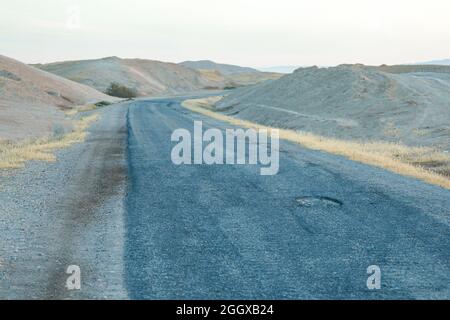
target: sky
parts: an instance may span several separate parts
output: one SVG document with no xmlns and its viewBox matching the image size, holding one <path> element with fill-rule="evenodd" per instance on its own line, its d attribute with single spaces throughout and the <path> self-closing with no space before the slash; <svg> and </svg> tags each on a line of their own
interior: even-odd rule
<svg viewBox="0 0 450 320">
<path fill-rule="evenodd" d="M 343 63 L 361 63 L 375 65 L 405 63 L 450 58 L 450 0 L 285 0 L 40 0 L 0 0 L 0 54 L 28 63 L 40 63 L 117 56 L 124 58 L 141 58 L 175 62 L 208 59 L 219 62 L 256 67 L 288 65 L 335 65 Z"/>
</svg>

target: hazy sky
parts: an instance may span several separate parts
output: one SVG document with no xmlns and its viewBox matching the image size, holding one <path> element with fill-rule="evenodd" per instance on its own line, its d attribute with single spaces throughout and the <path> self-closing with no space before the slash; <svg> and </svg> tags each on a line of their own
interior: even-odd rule
<svg viewBox="0 0 450 320">
<path fill-rule="evenodd" d="M 210 59 L 221 62 L 258 67 L 277 65 L 333 65 L 343 63 L 387 64 L 404 63 L 436 59 L 450 58 L 450 0 L 280 0 L 44 0 L 0 0 L 0 53 L 29 63 L 105 57 L 106 56 L 135 57 L 177 62 L 184 60 Z"/>
</svg>

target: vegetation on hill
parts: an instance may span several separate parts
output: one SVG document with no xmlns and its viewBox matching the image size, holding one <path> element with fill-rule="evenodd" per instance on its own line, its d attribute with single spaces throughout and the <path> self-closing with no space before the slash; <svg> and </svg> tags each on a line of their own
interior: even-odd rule
<svg viewBox="0 0 450 320">
<path fill-rule="evenodd" d="M 138 94 L 136 90 L 120 84 L 113 81 L 107 89 L 105 93 L 111 96 L 113 96 L 123 98 L 132 98 L 137 97 L 137 93 Z"/>
</svg>

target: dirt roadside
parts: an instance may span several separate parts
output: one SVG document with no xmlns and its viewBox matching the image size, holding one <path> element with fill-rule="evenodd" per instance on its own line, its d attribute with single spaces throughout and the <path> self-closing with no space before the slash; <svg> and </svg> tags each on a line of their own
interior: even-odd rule
<svg viewBox="0 0 450 320">
<path fill-rule="evenodd" d="M 34 162 L 28 163 L 25 169 L 16 171 L 13 175 L 0 177 L 1 186 L 0 199 L 0 258 L 2 262 L 0 266 L 0 298 L 11 299 L 45 298 L 56 299 L 77 298 L 81 299 L 126 298 L 127 295 L 123 285 L 122 259 L 123 255 L 123 200 L 126 188 L 126 121 L 127 105 L 116 105 L 100 110 L 101 119 L 91 127 L 89 135 L 84 143 L 57 152 L 58 161 L 54 163 Z M 65 287 L 67 278 L 66 270 L 69 265 L 78 265 L 81 270 L 81 290 L 70 291 Z"/>
</svg>

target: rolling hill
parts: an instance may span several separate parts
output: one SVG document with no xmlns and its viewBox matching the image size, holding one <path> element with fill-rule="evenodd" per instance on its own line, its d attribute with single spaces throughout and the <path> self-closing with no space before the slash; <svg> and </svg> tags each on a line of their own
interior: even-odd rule
<svg viewBox="0 0 450 320">
<path fill-rule="evenodd" d="M 104 92 L 113 81 L 127 86 L 137 90 L 138 94 L 142 96 L 148 96 L 160 94 L 172 94 L 188 92 L 199 90 L 206 88 L 215 88 L 224 86 L 220 79 L 217 81 L 203 77 L 201 73 L 195 70 L 176 64 L 151 60 L 137 59 L 123 59 L 116 57 L 102 58 L 104 59 L 59 62 L 42 65 L 36 65 L 41 69 L 80 83 L 90 86 L 100 91 Z"/>
<path fill-rule="evenodd" d="M 259 72 L 250 68 L 236 67 L 245 70 L 253 70 L 248 73 L 244 72 L 230 73 L 214 69 L 198 69 L 181 64 L 170 63 L 143 59 L 123 59 L 116 57 L 110 57 L 102 59 L 73 61 L 34 65 L 43 70 L 92 87 L 100 91 L 105 92 L 108 86 L 113 82 L 127 86 L 137 91 L 138 95 L 142 96 L 167 95 L 193 92 L 206 89 L 222 89 L 250 85 L 265 81 L 279 78 L 280 74 Z"/>
<path fill-rule="evenodd" d="M 383 65 L 376 67 L 372 67 L 373 69 L 389 73 L 398 73 L 396 74 L 405 73 L 445 73 L 450 74 L 450 66 L 441 65 L 437 65 L 429 64 L 431 65 L 421 64 L 416 65 Z"/>
<path fill-rule="evenodd" d="M 259 68 L 257 69 L 263 72 L 270 72 L 288 74 L 293 72 L 297 69 L 301 67 L 299 66 L 292 66 L 286 65 L 288 66 L 276 66 Z"/>
<path fill-rule="evenodd" d="M 217 109 L 240 118 L 257 122 L 267 125 L 310 132 L 330 137 L 368 141 L 379 140 L 404 143 L 410 145 L 435 146 L 445 150 L 450 150 L 450 75 L 445 69 L 424 68 L 420 66 L 368 67 L 361 65 L 344 65 L 330 68 L 302 68 L 277 80 L 234 91 L 217 104 Z"/>
<path fill-rule="evenodd" d="M 70 122 L 66 120 L 63 110 L 68 109 L 74 106 L 102 100 L 111 100 L 115 99 L 91 88 L 30 66 L 10 58 L 0 55 L 0 140 L 19 140 L 23 138 L 32 138 L 50 134 L 57 128 L 70 127 Z"/>
<path fill-rule="evenodd" d="M 214 70 L 220 72 L 222 75 L 227 76 L 235 74 L 254 73 L 261 73 L 257 70 L 252 68 L 238 66 L 234 65 L 217 63 L 210 60 L 202 60 L 198 61 L 184 61 L 179 64 L 192 69 L 199 70 Z"/>
<path fill-rule="evenodd" d="M 279 79 L 282 75 L 281 73 L 273 72 L 264 72 L 251 68 L 233 65 L 217 63 L 209 60 L 202 60 L 200 61 L 187 61 L 180 63 L 180 64 L 198 71 L 205 77 L 209 79 L 213 79 L 218 82 L 224 84 L 223 87 L 233 88 L 237 87 L 253 85 L 270 80 L 274 80 Z"/>
</svg>

